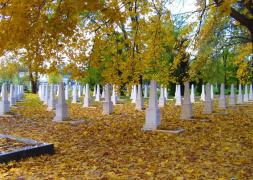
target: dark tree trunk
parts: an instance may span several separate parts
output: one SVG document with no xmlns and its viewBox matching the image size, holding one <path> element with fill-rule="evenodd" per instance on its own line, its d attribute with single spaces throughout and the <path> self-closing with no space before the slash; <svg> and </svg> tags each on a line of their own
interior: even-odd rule
<svg viewBox="0 0 253 180">
<path fill-rule="evenodd" d="M 33 80 L 31 81 L 32 89 L 32 93 L 35 94 L 37 93 L 37 82 Z"/>
<path fill-rule="evenodd" d="M 32 72 L 30 72 L 30 77 L 32 89 L 32 93 L 35 94 L 37 93 L 37 87 L 38 77 L 38 73 L 36 72 L 34 76 Z"/>
</svg>

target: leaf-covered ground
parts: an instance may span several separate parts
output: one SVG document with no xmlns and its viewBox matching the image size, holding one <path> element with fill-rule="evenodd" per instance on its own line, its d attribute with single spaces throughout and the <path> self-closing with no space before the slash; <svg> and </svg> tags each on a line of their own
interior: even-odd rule
<svg viewBox="0 0 253 180">
<path fill-rule="evenodd" d="M 253 177 L 253 104 L 226 110 L 227 114 L 218 112 L 207 116 L 201 115 L 202 103 L 194 104 L 195 121 L 183 121 L 179 119 L 180 108 L 174 106 L 170 101 L 162 111 L 162 123 L 159 129 L 168 129 L 185 128 L 185 133 L 174 135 L 158 132 L 145 132 L 141 131 L 144 121 L 144 112 L 138 112 L 134 110 L 134 105 L 128 102 L 123 105 L 116 105 L 114 115 L 105 116 L 101 114 L 101 104 L 96 103 L 93 108 L 82 108 L 81 104 L 71 105 L 70 110 L 71 120 L 84 120 L 85 122 L 81 124 L 57 123 L 52 122 L 55 113 L 46 111 L 46 107 L 42 105 L 37 96 L 33 95 L 26 95 L 26 99 L 20 103 L 11 111 L 19 116 L 0 117 L 0 133 L 9 134 L 51 143 L 55 144 L 56 154 L 26 159 L 19 162 L 10 162 L 6 164 L 0 164 L 0 179 L 26 178 L 31 179 L 65 178 L 88 179 L 228 179 L 232 178 L 241 179 L 249 179 Z M 209 119 L 209 122 L 202 122 L 201 119 Z"/>
</svg>

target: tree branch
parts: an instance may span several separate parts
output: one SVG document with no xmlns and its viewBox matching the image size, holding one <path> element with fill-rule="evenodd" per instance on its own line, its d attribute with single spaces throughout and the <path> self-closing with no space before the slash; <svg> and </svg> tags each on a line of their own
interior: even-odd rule
<svg viewBox="0 0 253 180">
<path fill-rule="evenodd" d="M 240 22 L 240 24 L 246 27 L 252 32 L 253 32 L 253 19 L 250 19 L 243 15 L 237 11 L 232 7 L 231 6 L 231 11 L 230 16 L 236 20 L 236 21 Z"/>
</svg>

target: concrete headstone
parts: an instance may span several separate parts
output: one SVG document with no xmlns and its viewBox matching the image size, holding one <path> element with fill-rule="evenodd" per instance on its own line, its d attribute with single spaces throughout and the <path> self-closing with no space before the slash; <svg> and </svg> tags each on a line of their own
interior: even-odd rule
<svg viewBox="0 0 253 180">
<path fill-rule="evenodd" d="M 160 124 L 160 115 L 161 117 L 160 108 L 158 107 L 157 90 L 157 85 L 155 80 L 151 80 L 150 89 L 149 101 L 149 105 L 145 112 L 145 123 L 143 129 L 144 130 L 156 130 L 158 125 Z"/>
<path fill-rule="evenodd" d="M 52 111 L 55 107 L 56 103 L 55 99 L 55 95 L 54 91 L 55 87 L 52 83 L 50 86 L 50 92 L 48 104 L 47 110 L 50 111 Z"/>
<path fill-rule="evenodd" d="M 194 88 L 194 84 L 192 84 L 191 87 L 191 94 L 190 95 L 191 103 L 194 103 L 195 101 L 195 95 Z"/>
<path fill-rule="evenodd" d="M 103 114 L 109 115 L 109 114 L 113 113 L 113 104 L 111 100 L 110 90 L 110 86 L 111 85 L 107 84 L 105 86 L 105 101 L 103 101 Z"/>
<path fill-rule="evenodd" d="M 220 93 L 218 105 L 218 108 L 225 109 L 227 108 L 226 101 L 225 90 L 225 86 L 223 82 L 220 87 Z"/>
<path fill-rule="evenodd" d="M 56 114 L 53 121 L 63 121 L 67 119 L 68 119 L 68 107 L 65 100 L 64 89 L 64 85 L 62 81 L 59 86 L 60 86 L 59 91 L 59 93 L 56 105 Z"/>
<path fill-rule="evenodd" d="M 89 107 L 90 105 L 90 97 L 89 84 L 86 84 L 85 87 L 86 92 L 85 93 L 84 98 L 83 107 Z"/>
<path fill-rule="evenodd" d="M 137 97 L 136 101 L 136 105 L 135 109 L 138 110 L 143 110 L 144 108 L 144 102 L 142 94 L 142 87 L 140 83 L 138 86 Z"/>
<path fill-rule="evenodd" d="M 203 110 L 203 114 L 211 114 L 213 111 L 213 102 L 211 98 L 211 87 L 209 83 L 207 83 L 206 86 L 205 91 L 206 91 L 205 95 L 204 106 Z"/>
<path fill-rule="evenodd" d="M 185 119 L 183 120 L 191 119 L 193 115 L 192 110 L 192 105 L 191 101 L 190 94 L 189 82 L 185 82 L 184 85 L 184 96 L 183 103 L 181 107 L 181 114 L 180 119 Z"/>
<path fill-rule="evenodd" d="M 239 104 L 242 104 L 243 103 L 242 90 L 242 86 L 240 83 L 239 85 L 237 98 L 237 102 L 235 103 Z"/>
<path fill-rule="evenodd" d="M 9 112 L 10 110 L 10 102 L 8 100 L 8 94 L 7 87 L 6 83 L 3 83 L 2 88 L 2 99 L 0 103 L 0 115 L 4 115 L 4 114 Z"/>
<path fill-rule="evenodd" d="M 232 106 L 234 106 L 236 104 L 235 99 L 235 95 L 234 84 L 231 84 L 231 88 L 230 97 L 229 105 Z"/>
</svg>

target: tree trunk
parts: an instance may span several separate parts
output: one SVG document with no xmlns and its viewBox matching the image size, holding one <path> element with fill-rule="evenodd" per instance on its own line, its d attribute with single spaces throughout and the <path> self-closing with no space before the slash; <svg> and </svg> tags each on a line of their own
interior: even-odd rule
<svg viewBox="0 0 253 180">
<path fill-rule="evenodd" d="M 32 90 L 32 93 L 35 94 L 37 93 L 37 86 L 38 74 L 36 71 L 35 76 L 35 78 L 32 72 L 30 72 L 30 76 L 31 84 L 32 88 L 31 86 Z"/>
<path fill-rule="evenodd" d="M 32 93 L 35 94 L 37 93 L 37 81 L 32 80 L 31 82 L 32 88 Z"/>
</svg>

